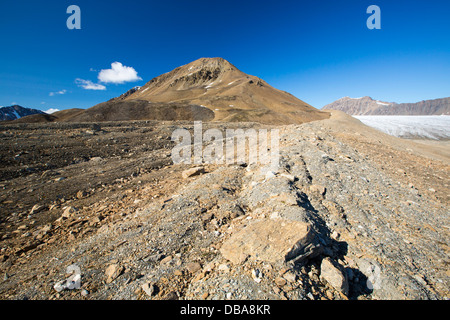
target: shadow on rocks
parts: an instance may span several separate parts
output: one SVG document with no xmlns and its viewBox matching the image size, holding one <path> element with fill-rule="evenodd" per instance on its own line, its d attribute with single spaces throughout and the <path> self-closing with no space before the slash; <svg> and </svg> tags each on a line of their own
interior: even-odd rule
<svg viewBox="0 0 450 320">
<path fill-rule="evenodd" d="M 363 274 L 359 269 L 347 267 L 345 270 L 349 279 L 349 294 L 348 298 L 351 300 L 356 300 L 358 297 L 370 295 L 374 290 L 369 288 L 370 284 L 369 284 L 367 276 Z"/>
<path fill-rule="evenodd" d="M 348 243 L 344 241 L 339 241 L 335 240 L 330 237 L 330 231 L 326 223 L 315 208 L 306 194 L 300 192 L 299 197 L 298 205 L 304 208 L 308 213 L 308 218 L 313 222 L 315 231 L 318 233 L 319 240 L 322 246 L 321 254 L 306 262 L 309 266 L 309 267 L 305 265 L 305 263 L 296 264 L 294 268 L 299 270 L 301 268 L 305 266 L 309 268 L 313 265 L 320 270 L 321 263 L 324 258 L 328 257 L 335 261 L 341 260 L 344 261 L 345 257 L 348 253 Z M 366 275 L 356 268 L 340 266 L 342 270 L 346 275 L 348 282 L 348 298 L 355 301 L 358 297 L 370 295 L 373 291 L 371 284 Z"/>
</svg>

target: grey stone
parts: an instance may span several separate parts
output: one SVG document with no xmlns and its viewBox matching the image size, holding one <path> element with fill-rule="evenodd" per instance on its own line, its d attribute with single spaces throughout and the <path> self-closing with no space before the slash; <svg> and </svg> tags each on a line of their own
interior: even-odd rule
<svg viewBox="0 0 450 320">
<path fill-rule="evenodd" d="M 321 271 L 320 276 L 327 282 L 336 290 L 341 292 L 347 296 L 349 292 L 349 285 L 347 276 L 346 272 L 343 272 L 341 267 L 336 263 L 335 263 L 329 258 L 323 259 L 320 267 Z"/>
</svg>

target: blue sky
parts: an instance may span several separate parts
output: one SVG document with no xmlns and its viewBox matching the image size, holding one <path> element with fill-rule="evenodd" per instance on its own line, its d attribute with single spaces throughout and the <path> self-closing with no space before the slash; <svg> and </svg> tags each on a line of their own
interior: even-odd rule
<svg viewBox="0 0 450 320">
<path fill-rule="evenodd" d="M 202 57 L 223 57 L 244 72 L 260 77 L 276 88 L 287 91 L 318 108 L 344 96 L 359 97 L 368 95 L 380 100 L 396 102 L 410 102 L 450 96 L 450 1 L 351 0 L 329 1 L 266 1 L 262 0 L 218 1 L 177 1 L 111 0 L 107 1 L 63 0 L 45 1 L 18 0 L 0 2 L 0 107 L 17 103 L 23 106 L 45 110 L 51 109 L 87 108 L 117 96 L 134 86 L 144 84 L 154 77 Z M 367 7 L 374 4 L 381 8 L 381 30 L 370 30 L 366 27 Z M 66 27 L 67 7 L 73 4 L 81 8 L 81 30 L 70 30 Z M 113 62 L 120 62 L 119 71 L 127 71 L 129 81 L 121 83 L 107 77 L 99 78 L 100 71 L 110 69 Z"/>
</svg>

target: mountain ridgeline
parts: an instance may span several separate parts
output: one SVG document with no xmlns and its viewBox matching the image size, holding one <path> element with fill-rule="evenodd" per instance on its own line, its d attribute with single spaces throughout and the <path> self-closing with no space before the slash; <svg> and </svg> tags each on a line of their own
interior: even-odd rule
<svg viewBox="0 0 450 320">
<path fill-rule="evenodd" d="M 301 123 L 328 118 L 329 114 L 318 110 L 308 104 L 288 93 L 274 88 L 260 78 L 246 74 L 224 59 L 220 58 L 202 58 L 178 68 L 153 79 L 140 88 L 135 88 L 108 103 L 115 103 L 122 101 L 129 102 L 139 100 L 149 101 L 153 103 L 176 103 L 182 105 L 196 105 L 214 112 L 214 121 L 228 121 L 232 122 L 247 121 L 255 121 L 267 124 L 282 124 Z"/>
<path fill-rule="evenodd" d="M 40 110 L 27 108 L 17 105 L 12 105 L 14 106 L 2 107 L 0 109 L 0 121 L 10 121 L 20 119 L 20 118 L 32 115 L 40 114 L 41 115 L 46 115 L 46 113 Z"/>
<path fill-rule="evenodd" d="M 415 103 L 404 103 L 386 102 L 372 99 L 371 97 L 365 96 L 367 97 L 355 98 L 345 97 L 335 101 L 323 107 L 322 110 L 339 110 L 351 115 L 450 115 L 450 97 L 431 100 L 426 100 Z"/>
</svg>

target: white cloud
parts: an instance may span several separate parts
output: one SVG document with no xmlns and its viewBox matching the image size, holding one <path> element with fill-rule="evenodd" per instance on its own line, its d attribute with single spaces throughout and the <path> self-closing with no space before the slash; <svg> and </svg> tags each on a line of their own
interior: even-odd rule
<svg viewBox="0 0 450 320">
<path fill-rule="evenodd" d="M 55 112 L 60 111 L 60 110 L 55 108 L 51 108 L 45 111 L 44 112 L 48 114 L 51 114 Z"/>
<path fill-rule="evenodd" d="M 49 96 L 62 95 L 63 95 L 68 91 L 64 89 L 65 90 L 61 90 L 56 92 L 51 92 L 50 91 Z"/>
<path fill-rule="evenodd" d="M 106 90 L 106 88 L 105 86 L 100 84 L 96 84 L 89 80 L 86 80 L 78 78 L 75 81 L 79 87 L 82 87 L 83 89 L 90 90 Z"/>
<path fill-rule="evenodd" d="M 110 83 L 121 84 L 127 82 L 132 82 L 142 80 L 138 75 L 135 69 L 131 67 L 125 66 L 119 62 L 113 62 L 111 65 L 111 69 L 103 69 L 99 72 L 98 77 L 99 81 L 105 83 Z"/>
</svg>

